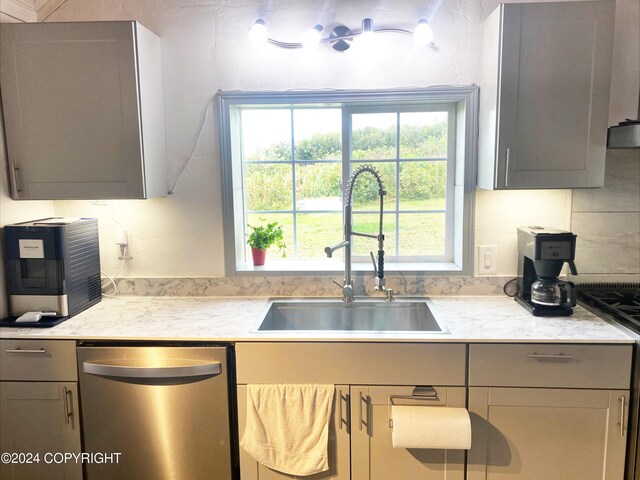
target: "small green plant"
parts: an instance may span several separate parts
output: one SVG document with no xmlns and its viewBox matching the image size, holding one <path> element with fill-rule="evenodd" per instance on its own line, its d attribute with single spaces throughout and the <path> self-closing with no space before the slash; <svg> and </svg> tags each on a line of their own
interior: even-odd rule
<svg viewBox="0 0 640 480">
<path fill-rule="evenodd" d="M 282 226 L 277 222 L 271 222 L 264 225 L 257 226 L 247 225 L 252 231 L 248 236 L 247 244 L 251 247 L 260 250 L 266 250 L 272 245 L 276 244 L 283 259 L 286 255 L 286 246 L 283 240 L 283 233 Z M 261 224 L 265 220 L 260 218 Z"/>
</svg>

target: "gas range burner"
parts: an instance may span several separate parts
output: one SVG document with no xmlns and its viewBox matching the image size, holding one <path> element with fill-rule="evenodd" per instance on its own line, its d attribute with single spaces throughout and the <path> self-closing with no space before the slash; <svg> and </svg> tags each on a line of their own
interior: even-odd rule
<svg viewBox="0 0 640 480">
<path fill-rule="evenodd" d="M 576 285 L 579 299 L 601 311 L 609 314 L 622 323 L 628 326 L 634 330 L 640 332 L 640 284 L 636 283 L 587 283 Z"/>
<path fill-rule="evenodd" d="M 635 315 L 636 316 L 640 314 L 640 305 L 628 305 L 620 304 L 616 306 L 619 310 L 623 312 L 633 316 Z"/>
<path fill-rule="evenodd" d="M 585 291 L 597 299 L 610 305 L 617 306 L 640 307 L 640 292 L 622 292 L 618 291 L 608 292 L 603 292 L 595 290 L 593 291 L 581 289 L 583 291 Z"/>
</svg>

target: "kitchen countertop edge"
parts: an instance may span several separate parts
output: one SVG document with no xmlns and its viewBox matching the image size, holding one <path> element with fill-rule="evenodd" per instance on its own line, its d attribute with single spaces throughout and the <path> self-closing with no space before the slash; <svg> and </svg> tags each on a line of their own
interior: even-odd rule
<svg viewBox="0 0 640 480">
<path fill-rule="evenodd" d="M 572 317 L 534 317 L 512 299 L 502 296 L 429 296 L 434 308 L 434 315 L 448 326 L 450 333 L 409 333 L 359 332 L 355 333 L 297 332 L 280 332 L 260 333 L 255 330 L 269 298 L 283 299 L 287 297 L 122 297 L 107 299 L 57 326 L 49 328 L 0 328 L 0 339 L 76 340 L 88 342 L 118 342 L 122 341 L 235 343 L 240 342 L 302 342 L 439 343 L 539 343 L 602 344 L 633 344 L 637 339 L 624 332 L 622 328 L 578 305 Z"/>
</svg>

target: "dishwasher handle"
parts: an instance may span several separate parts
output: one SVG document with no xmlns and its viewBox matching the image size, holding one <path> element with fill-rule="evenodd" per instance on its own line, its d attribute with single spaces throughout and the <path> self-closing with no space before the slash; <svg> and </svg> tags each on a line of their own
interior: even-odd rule
<svg viewBox="0 0 640 480">
<path fill-rule="evenodd" d="M 194 377 L 219 375 L 222 371 L 222 367 L 221 362 L 208 362 L 188 361 L 180 360 L 181 365 L 159 366 L 145 366 L 126 364 L 119 362 L 108 362 L 100 363 L 88 361 L 83 362 L 83 371 L 88 374 L 103 376 L 131 378 L 144 378 L 153 379 Z"/>
</svg>

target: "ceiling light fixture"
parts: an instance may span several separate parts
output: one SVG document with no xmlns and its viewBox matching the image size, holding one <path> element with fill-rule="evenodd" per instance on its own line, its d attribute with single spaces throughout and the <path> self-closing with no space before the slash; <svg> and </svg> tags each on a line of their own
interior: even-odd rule
<svg viewBox="0 0 640 480">
<path fill-rule="evenodd" d="M 413 36 L 415 44 L 421 46 L 425 46 L 431 43 L 433 39 L 433 32 L 431 27 L 428 22 L 424 19 L 420 19 L 413 33 Z"/>
<path fill-rule="evenodd" d="M 267 34 L 268 36 L 266 25 L 263 19 L 257 19 L 249 32 L 249 37 L 250 41 L 256 45 L 263 45 L 267 43 L 268 39 Z"/>
<path fill-rule="evenodd" d="M 362 24 L 361 37 L 363 38 L 372 36 L 374 32 L 373 26 L 373 22 L 371 18 L 366 18 L 362 20 Z"/>
<path fill-rule="evenodd" d="M 263 19 L 256 20 L 249 33 L 249 38 L 253 43 L 261 45 L 268 43 L 282 48 L 293 49 L 314 47 L 321 43 L 327 43 L 337 51 L 344 51 L 350 48 L 352 41 L 357 37 L 364 37 L 380 33 L 398 33 L 412 35 L 417 46 L 424 46 L 428 45 L 435 47 L 433 41 L 433 32 L 427 20 L 420 19 L 414 31 L 393 27 L 374 28 L 373 20 L 365 17 L 362 21 L 362 26 L 360 30 L 352 30 L 343 25 L 339 25 L 332 29 L 327 36 L 322 36 L 325 28 L 321 25 L 316 25 L 303 34 L 299 43 L 279 41 L 268 37 L 266 24 Z"/>
<path fill-rule="evenodd" d="M 315 48 L 320 43 L 321 39 L 321 35 L 324 30 L 323 26 L 319 25 L 315 25 L 315 26 L 304 33 L 301 38 L 301 43 L 304 48 Z"/>
</svg>

